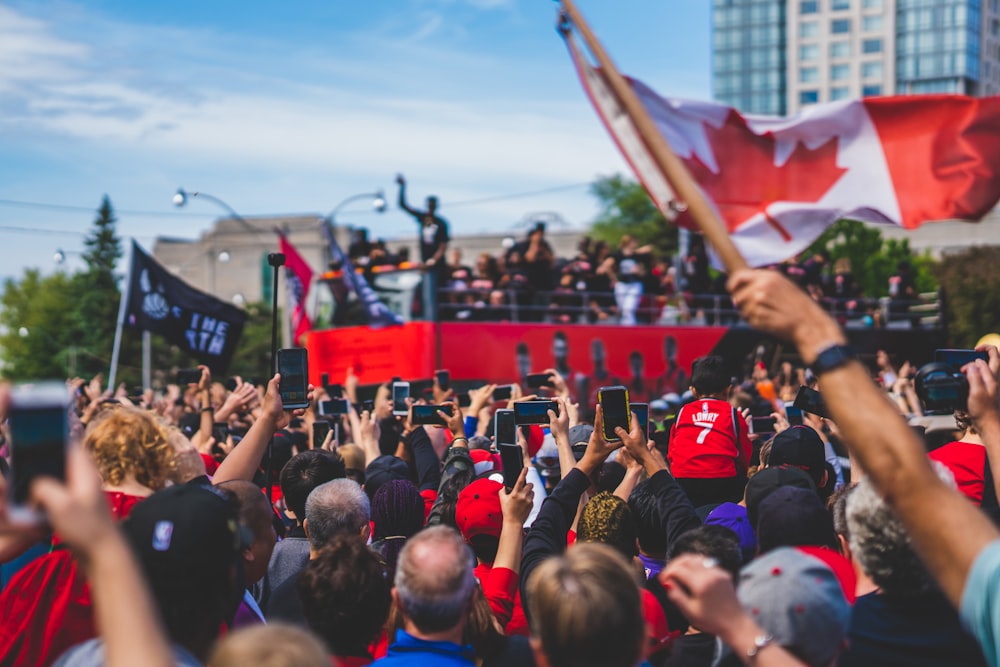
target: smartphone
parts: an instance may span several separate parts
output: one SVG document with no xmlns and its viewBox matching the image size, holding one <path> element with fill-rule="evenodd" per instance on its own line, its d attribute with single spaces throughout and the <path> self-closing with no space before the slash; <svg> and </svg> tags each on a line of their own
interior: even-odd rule
<svg viewBox="0 0 1000 667">
<path fill-rule="evenodd" d="M 440 416 L 436 413 L 440 410 L 451 417 L 453 410 L 453 405 L 414 405 L 412 411 L 412 424 L 429 425 L 446 426 L 446 420 Z"/>
<path fill-rule="evenodd" d="M 516 484 L 523 468 L 523 453 L 521 447 L 517 445 L 505 444 L 500 444 L 498 447 L 501 459 L 503 480 L 505 490 L 509 493 Z"/>
<path fill-rule="evenodd" d="M 804 386 L 799 389 L 797 396 L 794 401 L 793 406 L 800 409 L 804 412 L 808 412 L 824 418 L 829 418 L 829 414 L 821 395 L 820 392 Z"/>
<path fill-rule="evenodd" d="M 774 433 L 776 421 L 774 417 L 766 416 L 751 416 L 750 431 L 751 434 L 759 434 Z"/>
<path fill-rule="evenodd" d="M 472 399 L 468 394 L 459 394 L 457 399 L 459 407 L 465 408 L 470 407 Z"/>
<path fill-rule="evenodd" d="M 187 368 L 178 370 L 176 377 L 176 381 L 178 385 L 198 384 L 200 382 L 202 375 L 202 370 L 198 368 Z"/>
<path fill-rule="evenodd" d="M 533 389 L 546 388 L 550 388 L 554 387 L 551 374 L 546 373 L 531 373 L 526 378 L 527 387 Z"/>
<path fill-rule="evenodd" d="M 494 416 L 494 441 L 497 446 L 504 444 L 511 445 L 518 445 L 516 429 L 516 423 L 513 409 L 507 409 L 505 410 L 497 410 Z"/>
<path fill-rule="evenodd" d="M 397 381 L 392 384 L 392 399 L 393 415 L 398 416 L 406 416 L 409 411 L 409 407 L 406 402 L 410 395 L 410 382 Z"/>
<path fill-rule="evenodd" d="M 212 428 L 212 436 L 217 445 L 225 442 L 229 435 L 228 423 L 213 423 Z"/>
<path fill-rule="evenodd" d="M 284 410 L 303 408 L 309 406 L 308 395 L 308 360 L 306 348 L 286 348 L 277 350 L 277 369 L 281 376 L 279 391 Z"/>
<path fill-rule="evenodd" d="M 448 370 L 437 370 L 435 374 L 438 386 L 441 391 L 446 391 L 450 390 L 450 374 Z"/>
<path fill-rule="evenodd" d="M 40 513 L 28 507 L 31 485 L 35 478 L 45 475 L 64 482 L 66 449 L 69 438 L 69 415 L 70 395 L 65 385 L 56 381 L 17 385 L 13 388 L 8 416 L 11 443 L 10 448 L 10 476 L 8 480 L 10 499 L 9 514 L 14 521 L 24 523 L 35 523 L 43 519 Z"/>
<path fill-rule="evenodd" d="M 515 418 L 515 424 L 519 426 L 526 425 L 536 425 L 549 424 L 550 420 L 547 411 L 552 410 L 558 415 L 558 405 L 555 401 L 547 400 L 536 400 L 534 401 L 521 401 L 513 404 L 513 410 Z"/>
<path fill-rule="evenodd" d="M 650 438 L 649 411 L 648 403 L 630 403 L 630 409 L 632 413 L 636 415 L 640 426 L 648 442 Z"/>
<path fill-rule="evenodd" d="M 324 400 L 319 403 L 319 414 L 322 416 L 338 416 L 348 414 L 349 405 L 347 399 L 341 398 L 331 398 L 333 399 Z"/>
<path fill-rule="evenodd" d="M 324 419 L 315 421 L 312 425 L 312 449 L 319 449 L 325 441 L 331 429 L 331 423 Z"/>
<path fill-rule="evenodd" d="M 375 407 L 375 400 L 364 400 L 361 405 L 363 411 L 367 411 L 371 414 L 374 413 Z"/>
<path fill-rule="evenodd" d="M 949 365 L 956 369 L 960 369 L 967 364 L 971 363 L 978 359 L 981 359 L 988 362 L 988 354 L 985 352 L 980 352 L 970 349 L 936 349 L 934 355 L 935 362 L 941 362 Z"/>
<path fill-rule="evenodd" d="M 321 385 L 325 390 L 330 386 L 329 377 L 329 373 L 321 373 Z"/>
<path fill-rule="evenodd" d="M 512 393 L 512 385 L 503 385 L 495 388 L 492 394 L 493 401 L 501 401 L 510 400 Z"/>
<path fill-rule="evenodd" d="M 786 406 L 785 410 L 787 419 L 790 426 L 798 426 L 804 424 L 803 410 L 794 406 Z"/>
<path fill-rule="evenodd" d="M 598 394 L 598 403 L 602 406 L 603 418 L 603 434 L 606 441 L 611 442 L 621 441 L 619 437 L 615 432 L 616 427 L 620 427 L 628 431 L 630 430 L 630 412 L 628 392 L 627 388 L 623 386 L 600 387 Z"/>
</svg>

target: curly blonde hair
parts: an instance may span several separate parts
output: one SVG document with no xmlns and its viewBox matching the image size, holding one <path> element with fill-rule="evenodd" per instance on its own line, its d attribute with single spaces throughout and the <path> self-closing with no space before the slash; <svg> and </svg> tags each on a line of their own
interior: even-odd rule
<svg viewBox="0 0 1000 667">
<path fill-rule="evenodd" d="M 162 489 L 174 473 L 176 465 L 174 449 L 169 442 L 168 433 L 153 415 L 141 409 L 124 406 L 101 413 L 88 428 L 84 443 L 86 448 L 93 456 L 104 482 L 109 485 L 118 486 L 131 474 L 138 483 L 154 491 Z"/>
</svg>

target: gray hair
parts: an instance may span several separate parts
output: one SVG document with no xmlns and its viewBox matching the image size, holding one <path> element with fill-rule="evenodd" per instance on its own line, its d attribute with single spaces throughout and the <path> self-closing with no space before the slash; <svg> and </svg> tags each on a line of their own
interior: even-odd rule
<svg viewBox="0 0 1000 667">
<path fill-rule="evenodd" d="M 915 550 L 913 543 L 902 522 L 875 489 L 869 478 L 865 476 L 847 497 L 846 512 L 849 545 L 853 555 L 859 562 L 863 570 L 886 594 L 901 597 L 912 597 L 926 592 L 934 588 L 936 584 Z M 936 474 L 950 487 L 955 488 L 954 479 L 950 471 L 940 463 L 932 462 Z"/>
<path fill-rule="evenodd" d="M 456 530 L 447 526 L 439 525 L 424 529 L 409 539 L 400 554 L 394 581 L 402 612 L 423 633 L 442 632 L 454 628 L 467 612 L 476 583 L 473 571 L 475 565 L 471 550 Z"/>
<path fill-rule="evenodd" d="M 305 519 L 308 523 L 308 529 L 310 544 L 313 548 L 318 548 L 328 543 L 338 534 L 348 534 L 357 535 L 370 521 L 370 500 L 357 482 L 349 479 L 336 479 L 318 486 L 308 496 L 305 506 Z"/>
</svg>

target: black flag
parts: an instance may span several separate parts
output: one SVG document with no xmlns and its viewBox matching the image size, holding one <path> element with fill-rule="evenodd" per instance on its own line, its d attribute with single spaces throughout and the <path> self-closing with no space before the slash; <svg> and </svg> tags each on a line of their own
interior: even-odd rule
<svg viewBox="0 0 1000 667">
<path fill-rule="evenodd" d="M 243 310 L 192 287 L 167 271 L 133 241 L 125 325 L 157 333 L 196 358 L 211 369 L 214 374 L 226 373 L 247 316 Z"/>
</svg>

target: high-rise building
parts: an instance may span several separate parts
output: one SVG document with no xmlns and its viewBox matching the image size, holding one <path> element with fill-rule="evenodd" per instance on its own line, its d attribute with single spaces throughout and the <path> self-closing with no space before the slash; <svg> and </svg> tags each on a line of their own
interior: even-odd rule
<svg viewBox="0 0 1000 667">
<path fill-rule="evenodd" d="M 1000 0 L 713 0 L 713 90 L 716 99 L 748 113 L 787 115 L 815 103 L 879 95 L 932 93 L 958 93 L 980 96 L 1000 93 Z"/>
</svg>

